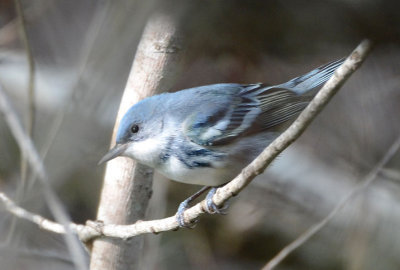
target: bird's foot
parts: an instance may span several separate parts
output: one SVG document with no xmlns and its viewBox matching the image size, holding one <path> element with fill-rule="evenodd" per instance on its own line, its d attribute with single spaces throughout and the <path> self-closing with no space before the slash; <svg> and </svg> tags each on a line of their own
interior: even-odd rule
<svg viewBox="0 0 400 270">
<path fill-rule="evenodd" d="M 203 188 L 182 202 L 179 206 L 176 215 L 176 219 L 179 225 L 179 227 L 188 228 L 194 228 L 198 221 L 199 220 L 195 220 L 190 222 L 186 222 L 184 216 L 184 212 L 189 208 L 189 204 L 198 197 L 210 188 L 210 187 L 203 187 Z M 227 214 L 227 211 L 228 205 L 223 206 L 219 207 L 214 203 L 212 199 L 215 194 L 218 187 L 211 187 L 211 190 L 208 193 L 206 197 L 206 206 L 204 210 L 208 213 L 211 214 L 219 214 L 223 215 Z"/>
<path fill-rule="evenodd" d="M 184 212 L 189 208 L 189 204 L 192 200 L 190 197 L 189 198 L 180 203 L 176 214 L 176 218 L 179 225 L 179 227 L 185 228 L 189 228 L 191 229 L 195 227 L 198 221 L 199 220 L 196 220 L 192 222 L 186 222 L 184 218 Z"/>
<path fill-rule="evenodd" d="M 218 207 L 213 201 L 212 199 L 215 194 L 218 187 L 212 187 L 210 191 L 208 193 L 206 197 L 206 209 L 204 210 L 210 214 L 219 214 L 223 215 L 227 214 L 228 205 L 222 206 L 223 207 Z"/>
<path fill-rule="evenodd" d="M 204 187 L 194 194 L 182 202 L 180 204 L 177 211 L 176 216 L 177 221 L 179 225 L 179 227 L 188 228 L 194 228 L 198 220 L 196 220 L 192 222 L 186 222 L 184 218 L 184 214 L 185 210 L 189 208 L 189 204 L 210 188 L 210 187 L 205 186 L 207 187 Z"/>
</svg>

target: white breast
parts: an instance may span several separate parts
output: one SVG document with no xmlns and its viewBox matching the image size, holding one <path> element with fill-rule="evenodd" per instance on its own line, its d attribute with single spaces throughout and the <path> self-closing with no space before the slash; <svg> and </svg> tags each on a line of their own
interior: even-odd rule
<svg viewBox="0 0 400 270">
<path fill-rule="evenodd" d="M 231 171 L 221 167 L 219 168 L 205 167 L 189 168 L 177 158 L 174 156 L 172 156 L 164 163 L 156 168 L 158 171 L 168 178 L 180 182 L 190 184 L 202 185 L 207 186 L 217 186 L 225 183 L 230 180 L 231 175 Z"/>
</svg>

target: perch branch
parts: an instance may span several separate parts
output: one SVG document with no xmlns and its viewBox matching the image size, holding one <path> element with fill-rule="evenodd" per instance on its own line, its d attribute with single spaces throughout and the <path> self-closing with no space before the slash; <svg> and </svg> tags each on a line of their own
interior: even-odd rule
<svg viewBox="0 0 400 270">
<path fill-rule="evenodd" d="M 306 128 L 355 70 L 362 64 L 371 48 L 371 44 L 368 40 L 364 40 L 359 45 L 351 54 L 322 88 L 306 108 L 286 131 L 283 133 L 272 143 L 251 163 L 235 178 L 225 186 L 218 189 L 213 198 L 215 204 L 220 206 L 232 197 L 240 192 L 244 188 L 271 163 L 273 159 L 301 135 Z M 124 225 L 104 224 L 100 222 L 88 221 L 85 225 L 69 224 L 68 228 L 79 236 L 82 241 L 87 241 L 99 237 L 109 237 L 114 238 L 127 239 L 147 233 L 156 233 L 178 229 L 179 227 L 175 215 L 164 219 L 145 221 L 139 221 L 130 225 Z M 205 213 L 205 199 L 185 211 L 185 221 L 189 223 L 194 221 L 200 216 Z M 51 221 L 43 221 L 43 219 L 33 219 L 32 215 L 21 215 L 20 217 L 33 221 L 44 228 L 44 224 L 50 224 Z M 59 226 L 52 226 L 57 233 L 65 233 L 65 226 L 63 231 Z M 12 209 L 6 209 L 15 215 L 15 211 L 10 211 Z"/>
</svg>

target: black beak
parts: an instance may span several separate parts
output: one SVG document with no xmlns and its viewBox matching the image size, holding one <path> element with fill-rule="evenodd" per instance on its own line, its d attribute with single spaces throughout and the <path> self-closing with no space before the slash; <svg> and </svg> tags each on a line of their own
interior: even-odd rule
<svg viewBox="0 0 400 270">
<path fill-rule="evenodd" d="M 98 165 L 99 165 L 110 160 L 115 158 L 121 155 L 126 149 L 128 145 L 129 144 L 116 144 L 113 148 L 109 150 L 110 151 L 106 153 L 98 163 Z"/>
</svg>

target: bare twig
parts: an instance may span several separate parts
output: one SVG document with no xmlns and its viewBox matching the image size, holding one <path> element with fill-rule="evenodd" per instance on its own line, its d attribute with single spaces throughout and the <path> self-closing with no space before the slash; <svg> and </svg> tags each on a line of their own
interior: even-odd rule
<svg viewBox="0 0 400 270">
<path fill-rule="evenodd" d="M 35 224 L 40 228 L 47 231 L 58 234 L 67 234 L 69 231 L 79 236 L 79 237 L 82 242 L 86 242 L 95 237 L 102 235 L 96 230 L 95 225 L 84 225 L 72 223 L 68 223 L 67 226 L 47 219 L 42 216 L 33 213 L 19 206 L 7 196 L 4 193 L 0 192 L 0 201 L 3 205 L 6 211 L 12 214 L 17 217 L 31 222 Z M 90 222 L 87 223 L 91 224 Z"/>
<path fill-rule="evenodd" d="M 38 176 L 44 188 L 44 196 L 50 210 L 58 222 L 65 226 L 65 239 L 73 260 L 78 269 L 86 269 L 84 256 L 80 251 L 80 243 L 76 240 L 69 227 L 69 218 L 64 209 L 60 201 L 50 186 L 50 181 L 37 151 L 31 139 L 25 131 L 19 121 L 16 113 L 1 86 L 0 84 L 0 111 L 4 116 L 5 120 L 17 142 L 21 152 L 24 152 L 32 169 Z"/>
<path fill-rule="evenodd" d="M 51 221 L 39 215 L 34 214 L 19 206 L 3 193 L 0 193 L 0 200 L 3 204 L 6 210 L 11 213 L 15 216 L 25 220 L 32 221 L 30 222 L 37 224 L 41 228 L 48 231 L 59 234 L 65 234 L 66 232 L 65 227 L 59 223 Z M 75 225 L 71 226 L 74 227 Z"/>
<path fill-rule="evenodd" d="M 55 113 L 51 124 L 43 144 L 40 150 L 40 156 L 44 163 L 47 156 L 57 137 L 66 118 L 67 111 L 72 111 L 75 107 L 78 100 L 79 84 L 83 79 L 84 72 L 88 67 L 90 53 L 92 48 L 94 48 L 94 44 L 101 28 L 102 22 L 104 21 L 105 13 L 108 10 L 101 5 L 98 5 L 94 17 L 91 21 L 89 26 L 90 30 L 88 30 L 85 39 L 84 45 L 82 46 L 83 50 L 79 59 L 78 70 L 75 80 L 72 84 L 71 91 L 69 98 Z M 28 190 L 33 187 L 36 182 L 36 175 L 33 173 L 28 181 Z M 102 6 L 102 8 L 98 7 Z"/>
<path fill-rule="evenodd" d="M 336 92 L 344 82 L 361 64 L 366 57 L 371 47 L 370 41 L 363 41 L 353 52 L 333 76 L 324 86 L 317 95 L 289 128 L 271 144 L 249 165 L 234 179 L 224 187 L 220 188 L 214 196 L 213 200 L 217 205 L 221 205 L 234 195 L 238 193 L 254 178 L 263 171 L 268 164 L 282 151 L 297 138 L 299 137 L 306 127 Z M 139 221 L 130 225 L 124 225 L 104 224 L 100 222 L 92 222 L 88 221 L 86 225 L 80 225 L 68 223 L 68 226 L 60 225 L 65 228 L 62 231 L 59 226 L 49 226 L 51 231 L 59 233 L 65 233 L 67 228 L 78 235 L 83 242 L 98 237 L 108 237 L 126 239 L 139 235 L 147 233 L 155 233 L 173 230 L 179 228 L 175 216 L 164 218 L 165 219 L 146 221 Z M 206 201 L 202 201 L 189 209 L 185 211 L 185 222 L 192 222 L 205 213 L 204 209 Z M 24 215 L 18 215 L 22 218 L 28 219 L 45 228 L 43 224 L 52 224 L 52 221 L 46 221 L 42 218 L 33 218 L 34 214 L 27 214 L 26 211 Z M 9 211 L 15 215 L 21 210 L 15 211 Z M 10 204 L 8 209 L 12 209 L 15 205 Z"/>
<path fill-rule="evenodd" d="M 377 177 L 378 173 L 382 171 L 383 168 L 391 159 L 398 151 L 400 147 L 400 135 L 392 145 L 384 156 L 372 170 L 348 195 L 344 197 L 326 217 L 319 222 L 315 224 L 297 238 L 283 249 L 262 268 L 262 270 L 272 270 L 281 262 L 291 253 L 310 239 L 314 235 L 318 232 L 329 222 L 347 205 L 349 201 L 353 199 L 368 187 Z"/>
<path fill-rule="evenodd" d="M 33 137 L 33 131 L 35 116 L 35 90 L 34 86 L 35 80 L 35 65 L 33 56 L 31 48 L 28 37 L 26 26 L 26 21 L 20 0 L 14 0 L 15 7 L 17 15 L 17 20 L 19 24 L 20 35 L 25 48 L 29 71 L 28 86 L 28 109 L 26 125 L 26 129 L 30 137 Z M 17 190 L 17 196 L 18 200 L 23 197 L 24 192 L 25 193 L 27 185 L 28 166 L 25 153 L 21 152 L 20 168 L 21 174 L 21 182 Z M 10 232 L 8 233 L 7 242 L 11 241 L 12 236 L 13 238 L 16 222 L 14 218 L 10 225 Z"/>
<path fill-rule="evenodd" d="M 26 26 L 26 21 L 24 13 L 21 4 L 20 0 L 14 0 L 14 2 L 17 14 L 20 27 L 21 36 L 26 52 L 29 70 L 28 93 L 28 101 L 29 105 L 27 127 L 28 133 L 32 138 L 35 116 L 35 84 L 35 64 L 31 47 L 29 41 Z"/>
</svg>

